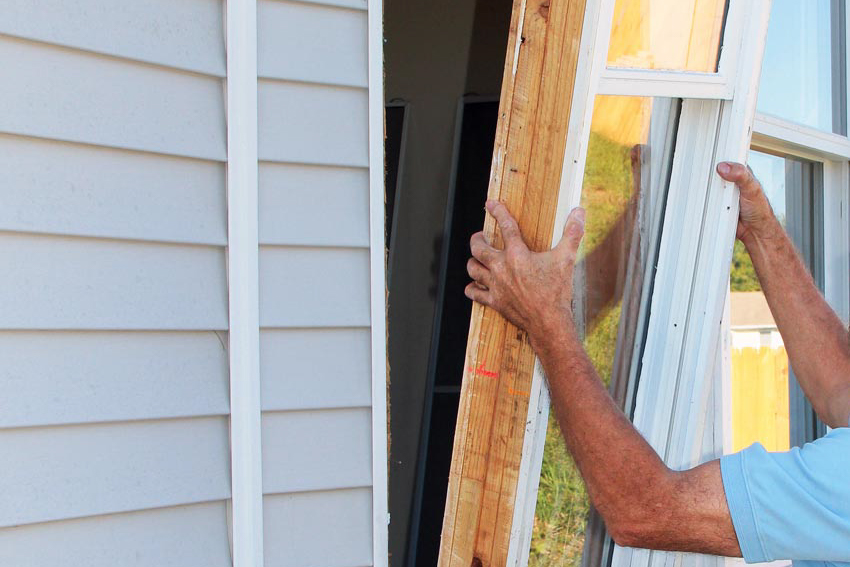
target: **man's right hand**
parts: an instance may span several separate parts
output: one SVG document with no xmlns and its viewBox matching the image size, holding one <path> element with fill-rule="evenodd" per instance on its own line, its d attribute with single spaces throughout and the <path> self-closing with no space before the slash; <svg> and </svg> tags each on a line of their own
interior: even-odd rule
<svg viewBox="0 0 850 567">
<path fill-rule="evenodd" d="M 731 162 L 720 162 L 717 166 L 717 172 L 724 180 L 735 183 L 740 190 L 740 208 L 739 219 L 736 236 L 746 245 L 753 237 L 757 238 L 770 237 L 772 233 L 778 226 L 772 209 L 760 183 L 753 174 L 750 168 L 739 163 Z"/>
<path fill-rule="evenodd" d="M 783 339 L 795 376 L 823 422 L 834 428 L 847 426 L 850 413 L 850 336 L 847 329 L 825 301 L 787 234 L 775 217 L 765 194 L 749 168 L 739 163 L 722 162 L 717 165 L 717 173 L 725 180 L 735 183 L 740 191 L 740 208 L 737 236 L 747 248 L 766 298 Z"/>
</svg>

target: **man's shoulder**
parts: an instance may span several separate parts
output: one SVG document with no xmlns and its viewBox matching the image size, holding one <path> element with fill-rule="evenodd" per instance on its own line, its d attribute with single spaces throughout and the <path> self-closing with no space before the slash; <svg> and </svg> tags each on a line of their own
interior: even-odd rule
<svg viewBox="0 0 850 567">
<path fill-rule="evenodd" d="M 850 466 L 850 428 L 840 428 L 813 442 L 786 452 L 770 453 L 758 443 L 736 454 L 725 456 L 721 462 L 724 486 L 730 511 L 742 551 L 748 562 L 768 561 L 804 557 L 820 559 L 816 562 L 796 562 L 794 567 L 850 567 L 850 506 L 850 482 L 845 481 Z"/>
<path fill-rule="evenodd" d="M 846 472 L 850 463 L 850 427 L 832 429 L 827 435 L 805 445 L 801 448 L 795 448 L 791 450 L 790 455 L 801 460 L 809 466 L 816 466 L 818 470 L 822 468 L 824 473 L 831 473 Z"/>
</svg>

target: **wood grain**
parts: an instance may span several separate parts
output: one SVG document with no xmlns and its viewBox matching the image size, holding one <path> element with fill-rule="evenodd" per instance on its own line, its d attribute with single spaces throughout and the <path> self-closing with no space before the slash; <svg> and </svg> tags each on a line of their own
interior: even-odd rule
<svg viewBox="0 0 850 567">
<path fill-rule="evenodd" d="M 501 566 L 506 564 L 535 356 L 525 334 L 492 310 L 476 304 L 472 312 L 439 558 L 440 567 Z M 488 195 L 505 203 L 517 220 L 526 243 L 535 251 L 548 249 L 551 242 L 586 0 L 514 0 Z M 487 215 L 484 231 L 496 247 L 502 244 L 494 219 Z"/>
</svg>

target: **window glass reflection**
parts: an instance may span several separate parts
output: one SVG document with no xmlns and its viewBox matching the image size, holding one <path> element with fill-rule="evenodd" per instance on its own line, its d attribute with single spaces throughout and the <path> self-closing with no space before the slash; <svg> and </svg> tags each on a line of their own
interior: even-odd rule
<svg viewBox="0 0 850 567">
<path fill-rule="evenodd" d="M 598 96 L 595 102 L 582 194 L 582 205 L 587 211 L 585 236 L 576 270 L 575 288 L 577 321 L 584 332 L 584 345 L 601 379 L 609 386 L 616 401 L 626 408 L 630 381 L 634 384 L 635 355 L 639 354 L 645 303 L 660 230 L 678 111 L 678 101 L 632 97 Z M 547 433 L 529 560 L 529 566 L 579 565 L 585 548 L 585 529 L 589 507 L 584 485 L 569 455 L 553 413 Z M 591 533 L 591 545 L 601 544 L 605 533 Z"/>
<path fill-rule="evenodd" d="M 758 103 L 759 111 L 826 131 L 838 130 L 833 124 L 832 49 L 831 0 L 773 0 L 761 76 Z"/>
<path fill-rule="evenodd" d="M 614 67 L 677 70 L 708 72 L 716 71 L 726 4 L 726 0 L 616 0 L 608 56 L 608 65 Z"/>
</svg>

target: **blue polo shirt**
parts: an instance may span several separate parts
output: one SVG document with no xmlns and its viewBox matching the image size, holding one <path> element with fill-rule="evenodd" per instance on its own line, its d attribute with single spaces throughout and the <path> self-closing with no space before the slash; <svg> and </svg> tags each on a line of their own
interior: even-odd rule
<svg viewBox="0 0 850 567">
<path fill-rule="evenodd" d="M 840 428 L 831 431 L 824 437 L 788 452 L 770 453 L 757 443 L 738 453 L 721 458 L 722 479 L 731 516 L 744 559 L 749 563 L 793 559 L 795 567 L 850 566 L 850 428 Z"/>
</svg>

